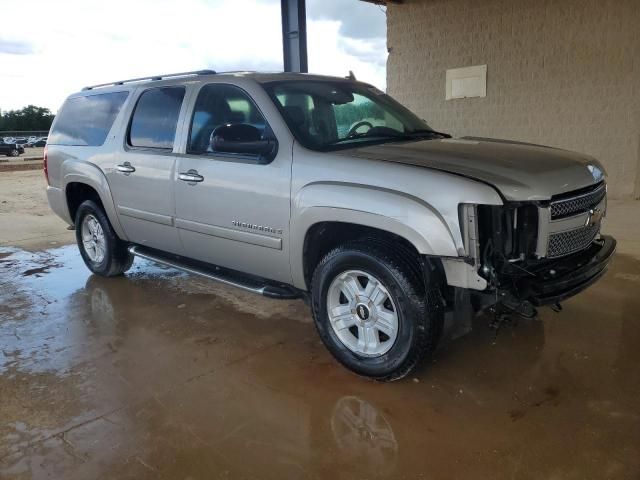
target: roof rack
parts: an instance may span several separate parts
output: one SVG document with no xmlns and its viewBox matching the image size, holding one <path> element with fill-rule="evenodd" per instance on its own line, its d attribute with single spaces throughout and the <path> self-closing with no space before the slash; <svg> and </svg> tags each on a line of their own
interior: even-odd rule
<svg viewBox="0 0 640 480">
<path fill-rule="evenodd" d="M 168 74 L 136 78 L 111 82 L 89 86 L 84 87 L 82 90 L 84 91 L 107 86 L 120 85 L 127 83 L 142 81 L 147 80 L 161 80 L 163 79 L 177 77 L 193 75 L 203 75 L 216 74 L 215 70 L 201 70 Z"/>
</svg>

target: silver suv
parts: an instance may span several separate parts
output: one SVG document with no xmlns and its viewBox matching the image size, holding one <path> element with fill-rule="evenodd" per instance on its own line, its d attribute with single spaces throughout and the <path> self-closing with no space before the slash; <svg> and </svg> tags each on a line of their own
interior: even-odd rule
<svg viewBox="0 0 640 480">
<path fill-rule="evenodd" d="M 543 146 L 480 138 L 452 138 L 433 129 L 382 91 L 353 79 L 298 74 L 224 73 L 200 71 L 115 82 L 86 88 L 66 99 L 52 127 L 44 160 L 51 208 L 75 229 L 81 255 L 90 271 L 103 276 L 122 275 L 139 256 L 274 298 L 302 297 L 310 303 L 318 333 L 335 358 L 356 373 L 384 381 L 403 377 L 437 346 L 446 311 L 460 317 L 489 308 L 498 319 L 508 314 L 535 315 L 537 305 L 555 305 L 592 284 L 603 275 L 615 249 L 615 240 L 599 233 L 606 206 L 605 172 L 599 162 L 585 155 Z"/>
</svg>

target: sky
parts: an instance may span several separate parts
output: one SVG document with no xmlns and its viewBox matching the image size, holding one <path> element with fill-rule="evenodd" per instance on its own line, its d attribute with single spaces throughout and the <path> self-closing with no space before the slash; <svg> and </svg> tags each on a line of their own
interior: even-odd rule
<svg viewBox="0 0 640 480">
<path fill-rule="evenodd" d="M 22 14 L 9 21 L 5 14 L 17 5 L 11 0 L 0 0 L 3 19 L 0 31 L 0 107 L 2 111 L 16 109 L 32 104 L 56 111 L 68 95 L 88 85 L 135 77 L 208 68 L 218 71 L 241 70 L 281 71 L 283 67 L 280 9 L 280 0 L 23 0 L 19 3 Z M 386 89 L 386 17 L 382 7 L 355 0 L 307 0 L 307 24 L 309 72 L 345 76 L 351 69 L 358 79 L 366 81 L 382 89 Z"/>
</svg>

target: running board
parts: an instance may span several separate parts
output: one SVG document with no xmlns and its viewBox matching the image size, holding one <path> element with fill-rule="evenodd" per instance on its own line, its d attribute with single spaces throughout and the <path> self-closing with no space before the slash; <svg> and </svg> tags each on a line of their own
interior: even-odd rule
<svg viewBox="0 0 640 480">
<path fill-rule="evenodd" d="M 135 256 L 189 273 L 200 276 L 234 287 L 271 298 L 284 299 L 294 299 L 303 297 L 300 291 L 289 285 L 274 283 L 228 269 L 181 257 L 134 245 L 128 247 L 128 251 Z"/>
</svg>

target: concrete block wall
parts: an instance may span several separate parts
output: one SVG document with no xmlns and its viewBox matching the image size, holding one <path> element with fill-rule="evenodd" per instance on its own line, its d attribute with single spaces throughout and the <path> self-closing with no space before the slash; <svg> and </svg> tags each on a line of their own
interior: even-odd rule
<svg viewBox="0 0 640 480">
<path fill-rule="evenodd" d="M 459 136 L 470 135 L 512 139 L 545 144 L 587 153 L 599 159 L 609 173 L 609 191 L 612 198 L 640 198 L 640 0 L 406 0 L 400 4 L 389 3 L 387 11 L 389 55 L 387 69 L 388 92 L 421 116 L 434 128 Z M 448 68 L 488 64 L 486 98 L 445 100 L 445 73 Z"/>
</svg>

